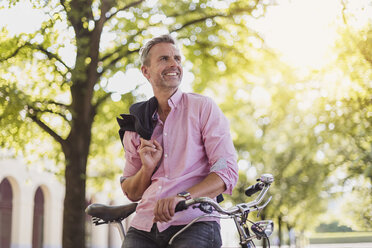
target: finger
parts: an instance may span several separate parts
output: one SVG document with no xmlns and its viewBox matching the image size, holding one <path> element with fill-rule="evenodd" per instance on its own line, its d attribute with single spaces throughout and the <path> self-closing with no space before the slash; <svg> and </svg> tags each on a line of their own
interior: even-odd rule
<svg viewBox="0 0 372 248">
<path fill-rule="evenodd" d="M 155 148 L 155 145 L 153 144 L 154 143 L 148 140 L 142 139 L 141 141 L 142 145 L 147 146 L 154 146 Z"/>
<path fill-rule="evenodd" d="M 158 209 L 159 203 L 158 205 L 159 201 L 158 201 L 155 206 L 154 209 L 154 222 L 159 222 L 160 220 L 158 216 Z"/>
<path fill-rule="evenodd" d="M 163 218 L 165 222 L 170 221 L 172 218 L 172 216 L 170 212 L 170 207 L 174 204 L 170 204 L 172 203 L 172 200 L 170 199 L 166 201 L 165 200 L 163 207 Z"/>
<path fill-rule="evenodd" d="M 153 220 L 154 224 L 156 222 L 163 222 L 161 220 L 156 217 L 155 216 Z"/>
<path fill-rule="evenodd" d="M 156 147 L 156 149 L 161 150 L 162 150 L 162 146 L 161 145 L 157 140 L 153 140 L 154 144 Z"/>
<path fill-rule="evenodd" d="M 155 215 L 159 222 L 165 222 L 166 220 L 166 219 L 163 212 L 163 204 L 160 204 L 159 202 L 159 206 L 158 206 L 156 215 Z"/>
<path fill-rule="evenodd" d="M 153 147 L 146 146 L 142 148 L 139 150 L 139 153 L 148 153 L 155 152 L 159 151 L 157 149 Z"/>
<path fill-rule="evenodd" d="M 141 147 L 145 147 L 147 146 L 156 148 L 156 147 L 153 143 L 152 141 L 146 140 L 142 138 L 140 138 L 141 143 L 140 146 Z"/>
<path fill-rule="evenodd" d="M 154 213 L 155 217 L 154 219 L 160 222 L 167 222 L 172 219 L 171 218 L 171 217 L 168 210 L 169 208 L 169 199 L 162 199 L 157 202 L 156 207 Z"/>
<path fill-rule="evenodd" d="M 159 200 L 156 205 L 154 209 L 154 220 L 156 220 L 156 222 L 163 222 L 165 221 L 162 212 L 163 207 L 162 200 Z"/>
</svg>

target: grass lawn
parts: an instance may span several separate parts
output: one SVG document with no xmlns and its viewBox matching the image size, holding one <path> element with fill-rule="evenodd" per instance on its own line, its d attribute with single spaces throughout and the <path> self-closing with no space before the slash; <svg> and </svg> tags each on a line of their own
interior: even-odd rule
<svg viewBox="0 0 372 248">
<path fill-rule="evenodd" d="M 368 242 L 372 242 L 372 232 L 331 232 L 327 233 L 315 233 L 310 236 L 309 241 L 310 239 L 310 244 L 317 244 L 338 243 L 353 243 Z"/>
</svg>

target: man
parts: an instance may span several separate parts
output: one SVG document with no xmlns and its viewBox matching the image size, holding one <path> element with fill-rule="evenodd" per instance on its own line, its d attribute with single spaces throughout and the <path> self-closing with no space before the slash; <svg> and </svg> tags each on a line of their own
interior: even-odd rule
<svg viewBox="0 0 372 248">
<path fill-rule="evenodd" d="M 214 198 L 223 193 L 231 193 L 237 181 L 238 175 L 235 150 L 230 136 L 228 121 L 214 102 L 209 98 L 194 93 L 183 93 L 179 88 L 183 73 L 180 50 L 176 47 L 175 40 L 169 35 L 164 35 L 150 40 L 141 50 L 141 71 L 153 87 L 154 97 L 147 101 L 132 105 L 130 109 L 131 115 L 122 115 L 124 120 L 118 119 L 121 129 L 121 135 L 125 151 L 126 163 L 121 181 L 122 190 L 131 201 L 139 201 L 136 212 L 123 244 L 124 248 L 157 247 L 167 247 L 168 242 L 174 234 L 196 217 L 204 213 L 198 209 L 190 208 L 184 211 L 175 213 L 175 207 L 178 202 L 186 199 L 204 196 Z M 174 240 L 172 247 L 221 247 L 221 241 L 219 221 L 215 218 L 206 218 L 194 224 Z"/>
</svg>

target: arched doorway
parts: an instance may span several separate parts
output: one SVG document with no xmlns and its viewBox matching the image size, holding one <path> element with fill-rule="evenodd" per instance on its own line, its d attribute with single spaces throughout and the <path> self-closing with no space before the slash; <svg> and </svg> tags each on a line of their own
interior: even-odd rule
<svg viewBox="0 0 372 248">
<path fill-rule="evenodd" d="M 3 248 L 10 248 L 11 244 L 11 239 L 12 219 L 12 203 L 13 195 L 11 186 L 9 180 L 5 178 L 0 184 L 0 247 Z"/>
<path fill-rule="evenodd" d="M 38 187 L 35 194 L 34 201 L 34 207 L 33 226 L 32 247 L 33 248 L 42 248 L 43 246 L 44 230 L 44 195 L 41 188 L 39 187 Z"/>
<path fill-rule="evenodd" d="M 92 240 L 92 217 L 90 215 L 86 214 L 85 217 L 85 237 L 86 243 L 85 241 L 86 248 L 90 248 L 93 247 Z M 86 204 L 85 208 L 86 207 L 92 203 L 92 199 L 88 200 L 86 198 L 85 202 Z"/>
</svg>

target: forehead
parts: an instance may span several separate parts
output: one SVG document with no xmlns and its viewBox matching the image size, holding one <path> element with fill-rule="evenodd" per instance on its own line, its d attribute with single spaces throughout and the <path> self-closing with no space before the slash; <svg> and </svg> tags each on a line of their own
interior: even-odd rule
<svg viewBox="0 0 372 248">
<path fill-rule="evenodd" d="M 159 43 L 155 45 L 150 49 L 150 56 L 156 58 L 154 57 L 167 56 L 180 56 L 180 52 L 179 50 L 174 44 L 170 43 Z"/>
</svg>

